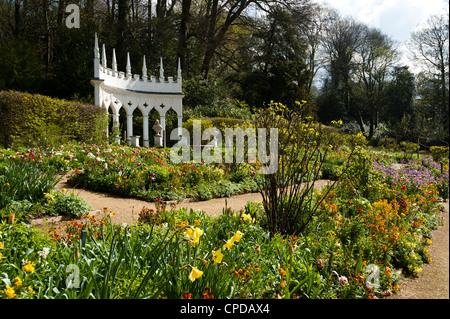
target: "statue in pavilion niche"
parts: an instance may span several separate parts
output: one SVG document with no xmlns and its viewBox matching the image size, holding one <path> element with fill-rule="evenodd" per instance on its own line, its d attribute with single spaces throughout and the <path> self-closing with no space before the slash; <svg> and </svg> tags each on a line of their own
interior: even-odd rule
<svg viewBox="0 0 450 319">
<path fill-rule="evenodd" d="M 148 76 L 145 55 L 143 59 L 141 74 L 132 74 L 130 56 L 127 52 L 127 62 L 125 72 L 118 70 L 115 49 L 112 50 L 112 59 L 111 68 L 108 68 L 105 45 L 102 46 L 101 59 L 97 35 L 95 33 L 94 54 L 94 77 L 91 81 L 94 88 L 95 105 L 111 110 L 115 131 L 118 131 L 119 126 L 120 108 L 124 109 L 126 113 L 126 139 L 128 145 L 139 146 L 139 136 L 133 136 L 133 113 L 137 108 L 142 113 L 143 125 L 142 143 L 144 147 L 154 146 L 150 145 L 149 114 L 152 109 L 156 110 L 160 116 L 159 123 L 161 127 L 160 135 L 153 140 L 161 146 L 166 146 L 166 137 L 171 135 L 166 132 L 166 125 L 165 118 L 168 110 L 172 109 L 176 112 L 178 119 L 178 136 L 181 136 L 182 120 L 182 100 L 184 96 L 182 92 L 182 81 L 180 61 L 179 59 L 176 78 L 171 76 L 166 78 L 163 66 L 163 57 L 160 58 L 160 65 L 159 76 Z M 117 142 L 121 141 L 119 133 L 115 138 Z"/>
</svg>

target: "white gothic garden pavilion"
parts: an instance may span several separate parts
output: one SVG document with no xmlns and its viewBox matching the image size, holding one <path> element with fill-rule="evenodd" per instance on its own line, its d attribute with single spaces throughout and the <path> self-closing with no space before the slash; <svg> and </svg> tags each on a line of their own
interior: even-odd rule
<svg viewBox="0 0 450 319">
<path fill-rule="evenodd" d="M 160 64 L 160 72 L 159 77 L 147 75 L 147 70 L 145 56 L 143 58 L 142 74 L 132 74 L 129 53 L 127 53 L 127 59 L 126 72 L 118 71 L 116 58 L 114 48 L 112 54 L 112 68 L 108 68 L 106 56 L 105 45 L 103 45 L 101 63 L 97 35 L 95 33 L 94 58 L 94 78 L 90 81 L 94 87 L 95 106 L 103 107 L 107 110 L 111 108 L 114 126 L 118 129 L 119 121 L 119 112 L 122 107 L 125 110 L 127 119 L 126 135 L 128 144 L 131 145 L 133 140 L 135 141 L 133 134 L 133 113 L 137 107 L 141 112 L 143 117 L 143 146 L 150 147 L 149 124 L 148 120 L 150 111 L 154 109 L 159 113 L 160 119 L 160 124 L 162 128 L 161 135 L 165 140 L 159 139 L 164 146 L 165 142 L 170 133 L 166 134 L 166 125 L 165 118 L 168 110 L 173 109 L 176 113 L 178 117 L 178 136 L 181 136 L 182 118 L 182 100 L 183 96 L 182 89 L 181 67 L 178 61 L 177 78 L 169 77 L 165 78 L 164 73 L 162 58 Z M 119 141 L 120 137 L 116 135 L 116 141 Z"/>
</svg>

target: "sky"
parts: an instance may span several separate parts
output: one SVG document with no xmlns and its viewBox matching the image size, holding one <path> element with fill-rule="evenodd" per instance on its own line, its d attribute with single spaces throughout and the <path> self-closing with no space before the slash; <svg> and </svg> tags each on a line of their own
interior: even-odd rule
<svg viewBox="0 0 450 319">
<path fill-rule="evenodd" d="M 378 28 L 383 33 L 389 36 L 394 40 L 400 43 L 400 49 L 403 54 L 402 62 L 413 68 L 413 66 L 407 58 L 406 42 L 410 39 L 411 32 L 415 31 L 421 25 L 425 24 L 428 18 L 432 15 L 436 15 L 445 14 L 449 9 L 449 4 L 448 0 L 355 0 L 316 0 L 314 1 L 337 9 L 343 17 L 352 17 L 356 20 L 366 24 L 370 27 Z"/>
</svg>

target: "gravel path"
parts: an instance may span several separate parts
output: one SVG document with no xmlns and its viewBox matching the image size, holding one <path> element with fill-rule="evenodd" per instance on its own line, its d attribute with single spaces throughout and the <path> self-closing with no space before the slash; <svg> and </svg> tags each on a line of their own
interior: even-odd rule
<svg viewBox="0 0 450 319">
<path fill-rule="evenodd" d="M 137 221 L 139 212 L 144 207 L 155 209 L 155 203 L 142 200 L 118 197 L 113 195 L 82 189 L 74 189 L 74 193 L 85 200 L 91 207 L 93 211 L 102 211 L 105 207 L 115 214 L 113 222 L 117 224 L 127 223 L 128 224 L 133 224 Z M 246 194 L 237 195 L 226 198 L 216 198 L 206 201 L 194 201 L 187 199 L 176 204 L 176 208 L 184 208 L 196 210 L 203 210 L 207 215 L 214 216 L 219 216 L 222 212 L 224 208 L 229 207 L 236 211 L 244 208 L 248 201 L 261 201 L 263 197 L 258 193 L 250 193 Z M 64 189 L 71 190 L 71 186 L 67 183 L 66 175 L 56 186 L 57 189 Z M 328 180 L 318 180 L 315 184 L 315 189 L 319 189 L 328 184 Z"/>
<path fill-rule="evenodd" d="M 423 271 L 419 274 L 417 278 L 413 279 L 407 278 L 401 280 L 399 292 L 388 299 L 449 299 L 449 201 L 444 203 L 445 211 L 441 215 L 444 220 L 444 224 L 433 231 L 432 238 L 432 243 L 428 248 L 430 254 L 432 259 L 431 263 L 422 265 Z"/>
<path fill-rule="evenodd" d="M 431 264 L 424 264 L 422 267 L 423 270 L 416 279 L 402 279 L 400 283 L 400 288 L 398 293 L 386 299 L 449 299 L 449 202 L 444 202 L 445 210 L 441 215 L 444 221 L 444 225 L 433 231 L 432 244 L 428 247 L 432 260 Z M 137 222 L 139 212 L 144 207 L 156 209 L 154 203 L 135 199 L 123 198 L 82 189 L 74 189 L 75 194 L 86 200 L 93 210 L 92 215 L 99 215 L 105 206 L 109 211 L 114 212 L 113 222 L 117 224 L 127 223 L 128 224 L 133 224 Z M 243 208 L 248 201 L 261 201 L 263 197 L 258 193 L 251 193 L 249 194 L 238 195 L 227 198 L 218 198 L 205 201 L 200 201 L 194 202 L 189 200 L 185 200 L 177 204 L 176 207 L 183 207 L 201 210 L 212 216 L 219 216 L 222 212 L 223 208 L 230 207 L 234 210 L 239 210 Z M 51 224 L 58 225 L 64 222 L 64 218 L 58 217 L 52 217 L 48 218 L 34 220 L 31 222 L 37 226 L 45 224 Z M 64 177 L 57 185 L 57 189 L 71 189 Z M 316 188 L 320 188 L 328 183 L 329 181 L 321 180 L 316 182 Z"/>
</svg>

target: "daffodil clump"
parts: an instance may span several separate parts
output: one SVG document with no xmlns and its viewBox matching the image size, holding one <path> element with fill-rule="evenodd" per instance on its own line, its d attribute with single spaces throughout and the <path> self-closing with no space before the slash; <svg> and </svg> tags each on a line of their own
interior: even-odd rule
<svg viewBox="0 0 450 319">
<path fill-rule="evenodd" d="M 204 233 L 204 231 L 198 227 L 193 227 L 188 225 L 184 222 L 178 225 L 179 229 L 185 229 L 183 233 L 184 238 L 188 241 L 191 247 L 197 247 L 200 243 L 200 238 Z M 223 246 L 222 249 L 212 250 L 211 253 L 211 258 L 214 264 L 221 264 L 224 257 L 222 250 L 231 250 L 231 249 L 235 243 L 239 242 L 244 234 L 238 230 Z M 191 271 L 189 274 L 188 279 L 193 282 L 198 279 L 203 275 L 203 271 L 198 269 L 197 267 L 191 266 Z M 205 265 L 209 265 L 209 262 L 203 259 L 202 260 Z M 197 225 L 201 221 L 196 220 Z"/>
<path fill-rule="evenodd" d="M 24 264 L 22 268 L 22 276 L 16 276 L 13 280 L 13 282 L 7 277 L 3 279 L 4 286 L 4 290 L 0 290 L 0 296 L 9 299 L 19 298 L 23 299 L 32 298 L 35 294 L 35 292 L 30 285 L 26 286 L 26 282 L 30 281 L 27 275 L 34 273 L 35 269 L 35 263 L 30 261 L 24 261 Z M 3 256 L 0 252 L 0 274 L 2 267 L 2 258 Z M 4 244 L 0 241 L 0 250 L 4 250 Z"/>
</svg>

